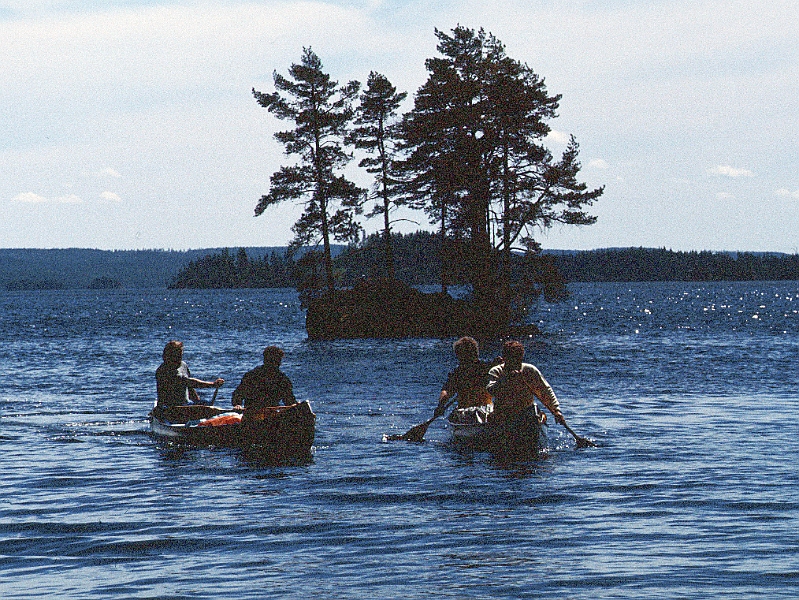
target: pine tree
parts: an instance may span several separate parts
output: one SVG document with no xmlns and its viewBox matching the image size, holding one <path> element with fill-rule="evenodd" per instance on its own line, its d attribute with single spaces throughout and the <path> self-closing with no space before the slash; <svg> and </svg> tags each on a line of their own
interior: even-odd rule
<svg viewBox="0 0 799 600">
<path fill-rule="evenodd" d="M 403 205 L 403 198 L 397 191 L 398 185 L 396 172 L 398 136 L 398 130 L 396 117 L 398 108 L 408 95 L 404 92 L 399 93 L 385 76 L 372 71 L 369 76 L 366 88 L 361 95 L 355 123 L 359 126 L 353 130 L 350 139 L 355 147 L 366 151 L 371 155 L 360 161 L 359 165 L 375 176 L 374 192 L 375 205 L 373 211 L 366 217 L 383 216 L 383 237 L 385 248 L 385 273 L 391 279 L 395 279 L 395 269 L 393 256 L 390 212 L 392 208 Z"/>
<path fill-rule="evenodd" d="M 286 77 L 274 72 L 275 93 L 267 94 L 252 90 L 258 103 L 280 119 L 294 121 L 295 129 L 275 133 L 275 138 L 284 145 L 286 155 L 298 156 L 298 164 L 283 167 L 271 176 L 271 186 L 267 195 L 262 196 L 255 209 L 255 216 L 262 214 L 268 207 L 286 200 L 301 200 L 304 205 L 304 212 L 292 228 L 295 236 L 291 246 L 296 248 L 323 243 L 322 257 L 327 291 L 332 293 L 335 287 L 330 240 L 353 242 L 359 238 L 360 227 L 354 217 L 362 212 L 364 191 L 339 173 L 353 157 L 344 150 L 344 142 L 354 116 L 353 101 L 361 85 L 355 80 L 341 87 L 323 71 L 320 59 L 310 48 L 305 47 L 300 64 L 292 64 Z"/>
<path fill-rule="evenodd" d="M 442 230 L 467 242 L 466 259 L 476 306 L 496 328 L 509 324 L 515 310 L 524 307 L 538 291 L 513 284 L 511 252 L 518 249 L 534 256 L 540 249 L 534 237 L 536 228 L 546 228 L 558 223 L 578 225 L 593 223 L 596 219 L 585 211 L 603 192 L 603 188 L 592 190 L 579 181 L 578 145 L 573 138 L 559 161 L 543 146 L 543 138 L 551 131 L 545 120 L 555 118 L 560 96 L 549 96 L 544 83 L 528 66 L 506 56 L 504 45 L 492 35 L 459 26 L 450 35 L 437 30 L 439 57 L 426 60 L 429 77 L 415 97 L 415 106 L 403 121 L 403 135 L 410 158 L 405 162 L 412 193 L 428 196 L 426 207 L 429 215 L 439 211 Z"/>
</svg>

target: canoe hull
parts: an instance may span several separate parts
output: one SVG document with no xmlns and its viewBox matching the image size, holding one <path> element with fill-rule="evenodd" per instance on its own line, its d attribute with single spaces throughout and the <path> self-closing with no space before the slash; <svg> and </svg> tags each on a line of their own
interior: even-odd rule
<svg viewBox="0 0 799 600">
<path fill-rule="evenodd" d="M 197 446 L 234 447 L 259 449 L 266 452 L 289 455 L 310 451 L 314 443 L 316 417 L 307 401 L 287 407 L 277 407 L 263 411 L 255 418 L 245 418 L 241 421 L 212 426 L 203 426 L 199 420 L 176 416 L 150 414 L 150 424 L 152 436 L 159 440 Z M 211 411 L 198 408 L 193 416 L 212 415 Z"/>
<path fill-rule="evenodd" d="M 509 457 L 535 457 L 546 450 L 547 442 L 543 416 L 538 407 L 534 406 L 511 422 L 501 425 L 492 422 L 489 416 L 491 412 L 490 408 L 455 410 L 447 420 L 452 432 L 452 442 L 458 447 L 490 452 L 494 454 Z"/>
</svg>

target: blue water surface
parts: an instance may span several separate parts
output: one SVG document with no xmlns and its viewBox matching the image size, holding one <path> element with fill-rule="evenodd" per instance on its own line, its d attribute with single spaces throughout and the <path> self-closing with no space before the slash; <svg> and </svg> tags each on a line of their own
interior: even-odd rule
<svg viewBox="0 0 799 600">
<path fill-rule="evenodd" d="M 567 302 L 538 306 L 537 321 L 544 335 L 526 340 L 527 360 L 538 365 L 557 392 L 572 429 L 596 441 L 600 447 L 576 450 L 573 438 L 555 423 L 549 427 L 550 450 L 542 460 L 511 464 L 451 447 L 443 421 L 432 424 L 425 443 L 383 442 L 383 434 L 400 433 L 431 415 L 447 371 L 455 366 L 450 340 L 365 340 L 311 342 L 306 339 L 303 313 L 293 290 L 166 291 L 152 290 L 0 292 L 0 370 L 5 376 L 0 396 L 0 448 L 4 460 L 0 489 L 0 597 L 7 598 L 480 598 L 795 598 L 799 596 L 799 401 L 799 282 L 759 283 L 578 284 Z M 283 365 L 300 399 L 309 399 L 318 418 L 314 458 L 280 465 L 237 450 L 173 448 L 150 439 L 146 417 L 154 398 L 154 373 L 165 341 L 182 339 L 194 376 L 227 379 L 216 403 L 224 406 L 244 372 L 258 364 L 264 345 L 277 344 L 287 350 Z M 488 345 L 483 357 L 498 355 L 499 345 Z"/>
</svg>

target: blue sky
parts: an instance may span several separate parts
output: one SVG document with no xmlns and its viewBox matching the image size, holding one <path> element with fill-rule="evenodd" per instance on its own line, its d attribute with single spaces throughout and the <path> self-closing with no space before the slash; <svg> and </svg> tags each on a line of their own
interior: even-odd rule
<svg viewBox="0 0 799 600">
<path fill-rule="evenodd" d="M 424 60 L 436 54 L 434 28 L 482 27 L 504 41 L 509 55 L 530 65 L 563 100 L 548 143 L 558 153 L 570 133 L 580 142 L 584 181 L 607 188 L 594 210 L 598 224 L 583 228 L 554 228 L 538 236 L 544 247 L 583 249 L 626 246 L 664 247 L 679 250 L 799 251 L 799 5 L 792 1 L 632 1 L 473 0 L 430 3 L 381 0 L 313 1 L 0 0 L 0 209 L 0 247 L 136 249 L 285 245 L 300 208 L 284 204 L 255 219 L 253 209 L 285 157 L 271 134 L 286 126 L 255 103 L 250 90 L 272 91 L 272 73 L 298 61 L 304 46 L 312 47 L 334 79 L 365 81 L 370 70 L 379 71 L 411 96 L 426 79 Z M 375 220 L 364 223 L 368 232 L 380 227 Z M 405 221 L 403 230 L 419 228 Z"/>
</svg>

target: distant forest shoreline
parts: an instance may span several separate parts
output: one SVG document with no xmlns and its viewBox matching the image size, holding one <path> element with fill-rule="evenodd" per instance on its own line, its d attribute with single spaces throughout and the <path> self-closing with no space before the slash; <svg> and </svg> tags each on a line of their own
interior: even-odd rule
<svg viewBox="0 0 799 600">
<path fill-rule="evenodd" d="M 84 249 L 0 249 L 0 290 L 188 288 L 197 289 L 228 288 L 297 287 L 301 265 L 281 247 L 250 248 L 177 251 L 156 250 L 112 251 Z M 567 282 L 752 281 L 799 280 L 799 254 L 739 252 L 683 251 L 646 248 L 613 248 L 585 251 L 544 251 L 543 256 L 557 268 Z M 440 285 L 440 239 L 427 231 L 413 234 L 395 234 L 396 278 L 411 285 Z M 377 274 L 382 266 L 382 249 L 378 236 L 372 236 L 357 247 L 336 247 L 335 265 L 340 284 L 346 287 L 361 279 Z M 447 283 L 455 285 L 466 280 L 463 273 L 449 273 Z"/>
<path fill-rule="evenodd" d="M 214 253 L 223 252 L 222 248 L 181 251 L 171 250 L 105 250 L 72 248 L 68 249 L 0 249 L 0 290 L 94 289 L 124 288 L 128 289 L 167 288 L 173 279 L 192 261 Z M 260 256 L 274 251 L 283 252 L 285 248 L 275 247 L 250 248 L 246 251 L 253 256 Z"/>
</svg>

